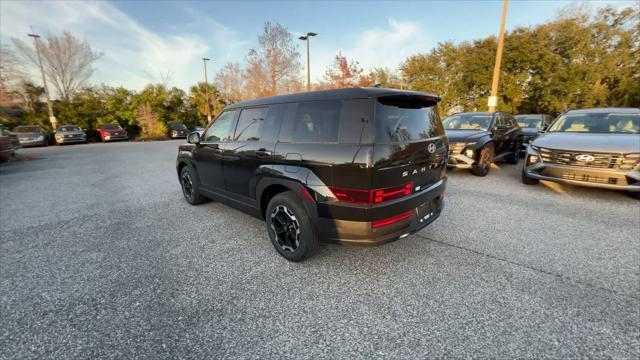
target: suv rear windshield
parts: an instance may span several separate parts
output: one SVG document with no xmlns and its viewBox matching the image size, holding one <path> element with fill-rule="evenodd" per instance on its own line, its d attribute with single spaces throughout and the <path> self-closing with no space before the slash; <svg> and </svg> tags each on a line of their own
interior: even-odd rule
<svg viewBox="0 0 640 360">
<path fill-rule="evenodd" d="M 444 128 L 447 130 L 487 130 L 491 124 L 491 122 L 493 115 L 491 114 L 455 114 L 444 119 L 443 122 Z"/>
<path fill-rule="evenodd" d="M 100 127 L 101 129 L 110 130 L 118 130 L 122 128 L 118 125 L 112 124 L 105 124 Z"/>
<path fill-rule="evenodd" d="M 516 115 L 515 117 L 518 123 L 521 128 L 542 128 L 543 120 L 543 115 Z"/>
<path fill-rule="evenodd" d="M 37 126 L 17 126 L 14 131 L 17 133 L 29 133 L 40 132 L 40 128 Z"/>
<path fill-rule="evenodd" d="M 442 124 L 437 113 L 436 105 L 433 101 L 411 96 L 391 96 L 378 98 L 375 104 L 375 135 L 376 143 L 389 143 L 417 141 L 443 135 L 444 131 Z"/>
<path fill-rule="evenodd" d="M 636 134 L 640 133 L 640 114 L 635 114 L 616 112 L 604 112 L 600 113 L 566 114 L 559 117 L 549 128 L 548 132 L 570 132 L 593 133 L 621 133 Z"/>
<path fill-rule="evenodd" d="M 171 123 L 170 128 L 173 130 L 187 130 L 187 128 L 184 124 L 180 123 L 174 124 L 176 123 L 172 124 Z"/>
<path fill-rule="evenodd" d="M 62 126 L 60 129 L 60 131 L 64 132 L 68 132 L 81 131 L 80 127 L 76 126 Z"/>
</svg>

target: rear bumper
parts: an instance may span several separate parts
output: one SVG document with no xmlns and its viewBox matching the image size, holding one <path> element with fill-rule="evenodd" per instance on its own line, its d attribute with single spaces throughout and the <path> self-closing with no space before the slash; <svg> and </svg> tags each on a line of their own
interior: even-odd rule
<svg viewBox="0 0 640 360">
<path fill-rule="evenodd" d="M 86 142 L 86 137 L 82 137 L 84 138 L 70 138 L 56 139 L 56 141 L 58 144 L 73 143 L 82 143 Z"/>
<path fill-rule="evenodd" d="M 411 216 L 395 223 L 377 228 L 372 227 L 373 219 L 362 220 L 321 217 L 317 218 L 317 226 L 321 239 L 326 242 L 354 245 L 370 246 L 387 243 L 409 235 L 420 230 L 438 218 L 444 206 L 443 198 L 447 180 L 443 179 L 435 184 L 407 199 L 385 206 L 383 210 L 388 218 L 405 212 L 412 211 Z M 379 217 L 379 215 L 365 214 L 365 218 L 369 215 Z"/>
<path fill-rule="evenodd" d="M 106 135 L 108 136 L 103 136 L 103 141 L 113 141 L 122 140 L 126 140 L 128 139 L 128 135 Z"/>
<path fill-rule="evenodd" d="M 47 145 L 47 141 L 46 139 L 40 140 L 30 140 L 22 139 L 18 141 L 22 147 L 37 146 L 42 146 Z"/>
<path fill-rule="evenodd" d="M 636 170 L 626 170 L 606 169 L 582 167 L 578 166 L 568 166 L 545 163 L 536 163 L 525 166 L 524 171 L 527 177 L 536 179 L 589 187 L 636 192 L 640 192 L 640 171 Z"/>
</svg>

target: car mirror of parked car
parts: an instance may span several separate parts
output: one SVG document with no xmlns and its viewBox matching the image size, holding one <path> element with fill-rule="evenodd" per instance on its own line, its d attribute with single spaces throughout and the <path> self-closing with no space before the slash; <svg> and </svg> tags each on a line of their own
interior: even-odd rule
<svg viewBox="0 0 640 360">
<path fill-rule="evenodd" d="M 200 142 L 200 134 L 197 132 L 191 132 L 188 137 L 188 142 L 191 144 L 199 144 Z"/>
</svg>

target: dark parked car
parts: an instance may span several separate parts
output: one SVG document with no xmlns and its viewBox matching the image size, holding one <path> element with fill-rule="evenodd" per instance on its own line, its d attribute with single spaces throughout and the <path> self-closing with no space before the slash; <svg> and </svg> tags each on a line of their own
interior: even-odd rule
<svg viewBox="0 0 640 360">
<path fill-rule="evenodd" d="M 550 115 L 542 114 L 521 114 L 515 116 L 516 120 L 521 128 L 523 132 L 522 143 L 522 151 L 525 151 L 530 142 L 534 140 L 538 136 L 541 131 L 545 130 L 548 125 L 554 120 Z"/>
<path fill-rule="evenodd" d="M 556 119 L 544 134 L 532 142 L 527 151 L 522 172 L 522 181 L 526 184 L 537 184 L 541 179 L 577 185 L 629 191 L 636 197 L 640 197 L 640 108 L 600 108 L 568 111 Z"/>
<path fill-rule="evenodd" d="M 127 131 L 123 129 L 120 125 L 114 124 L 103 124 L 96 129 L 99 135 L 102 142 L 105 142 L 119 140 L 128 140 L 128 135 Z"/>
<path fill-rule="evenodd" d="M 211 198 L 236 207 L 266 221 L 268 234 L 277 251 L 288 260 L 301 261 L 317 250 L 319 241 L 366 245 L 383 243 L 405 237 L 432 222 L 441 213 L 446 180 L 447 142 L 436 107 L 439 97 L 430 94 L 377 88 L 356 88 L 303 93 L 266 98 L 228 106 L 206 129 L 202 137 L 196 132 L 189 134 L 189 143 L 179 146 L 177 169 L 185 200 L 194 205 Z"/>
<path fill-rule="evenodd" d="M 87 143 L 87 137 L 85 131 L 80 127 L 76 125 L 62 125 L 55 130 L 55 139 L 57 144 L 80 143 Z"/>
<path fill-rule="evenodd" d="M 32 146 L 48 146 L 49 142 L 49 134 L 46 130 L 41 127 L 37 125 L 22 125 L 14 128 L 14 133 L 16 133 L 21 146 L 25 147 Z"/>
<path fill-rule="evenodd" d="M 8 130 L 4 126 L 0 125 L 0 161 L 7 161 L 11 159 L 15 155 L 15 151 L 21 147 L 19 142 L 18 137 L 15 133 Z"/>
<path fill-rule="evenodd" d="M 479 176 L 485 176 L 489 173 L 491 165 L 494 161 L 504 159 L 509 163 L 514 164 L 518 163 L 518 157 L 522 140 L 522 131 L 512 114 L 504 112 L 470 112 L 451 115 L 442 121 L 449 141 L 449 158 L 448 167 L 470 169 L 473 174 Z"/>
<path fill-rule="evenodd" d="M 169 136 L 171 138 L 186 138 L 189 133 L 188 129 L 184 124 L 180 123 L 172 123 L 171 125 L 170 123 Z"/>
</svg>

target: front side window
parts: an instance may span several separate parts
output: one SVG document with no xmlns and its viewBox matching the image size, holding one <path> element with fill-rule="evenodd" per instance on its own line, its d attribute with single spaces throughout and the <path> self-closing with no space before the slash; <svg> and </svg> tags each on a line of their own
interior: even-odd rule
<svg viewBox="0 0 640 360">
<path fill-rule="evenodd" d="M 184 124 L 180 123 L 174 123 L 170 125 L 171 130 L 187 130 L 187 128 Z"/>
<path fill-rule="evenodd" d="M 462 114 L 457 114 L 450 116 L 443 120 L 443 125 L 446 130 L 487 130 L 491 124 L 492 114 Z"/>
<path fill-rule="evenodd" d="M 375 138 L 377 143 L 390 143 L 421 140 L 442 135 L 443 131 L 437 111 L 436 106 L 434 102 L 417 99 L 412 97 L 394 96 L 378 98 L 375 105 Z"/>
<path fill-rule="evenodd" d="M 559 117 L 550 127 L 548 132 L 604 133 L 619 133 L 636 134 L 640 133 L 640 114 L 630 114 L 611 112 L 606 113 L 567 114 Z"/>
<path fill-rule="evenodd" d="M 515 117 L 518 123 L 521 128 L 531 128 L 538 129 L 542 128 L 543 124 L 543 116 L 539 115 L 516 115 Z"/>
<path fill-rule="evenodd" d="M 268 107 L 245 109 L 241 111 L 237 126 L 236 128 L 234 140 L 237 141 L 260 141 L 263 130 L 264 129 L 266 116 L 269 109 Z"/>
<path fill-rule="evenodd" d="M 230 111 L 227 111 L 218 116 L 205 132 L 204 141 L 213 142 L 223 141 L 227 141 L 231 140 L 233 133 L 233 126 L 239 110 L 234 110 Z"/>
</svg>

